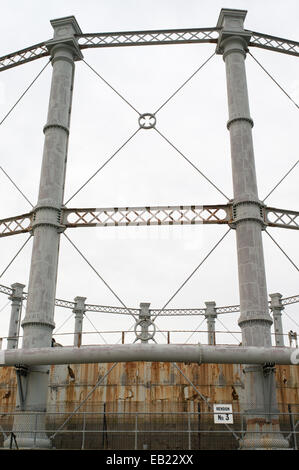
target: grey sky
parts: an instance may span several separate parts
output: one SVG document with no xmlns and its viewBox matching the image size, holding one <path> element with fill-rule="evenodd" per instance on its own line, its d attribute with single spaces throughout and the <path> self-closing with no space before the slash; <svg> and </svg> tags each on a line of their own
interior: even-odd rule
<svg viewBox="0 0 299 470">
<path fill-rule="evenodd" d="M 95 32 L 206 27 L 216 26 L 221 7 L 248 9 L 245 28 L 297 41 L 298 1 L 237 1 L 164 0 L 56 1 L 46 2 L 25 0 L 2 4 L 0 56 L 53 37 L 50 19 L 74 15 L 84 33 Z M 161 308 L 225 232 L 226 226 L 147 227 L 70 229 L 67 233 L 127 306 L 137 308 L 140 302 L 150 301 L 153 308 Z M 69 203 L 67 207 L 103 207 L 190 204 L 221 204 L 227 201 L 195 171 L 180 155 L 153 131 L 142 131 Z M 221 56 L 215 56 L 157 115 L 157 127 L 228 196 L 232 197 L 231 172 L 224 63 Z M 214 44 L 109 48 L 84 51 L 84 58 L 140 112 L 154 112 L 215 50 Z M 137 114 L 107 87 L 84 63 L 78 62 L 76 72 L 65 196 L 66 201 L 78 188 L 138 127 Z M 254 123 L 253 133 L 259 192 L 261 200 L 298 159 L 298 110 L 250 57 L 246 59 L 251 112 Z M 32 203 L 36 204 L 43 147 L 43 127 L 46 121 L 51 74 L 50 65 L 1 127 L 1 165 L 16 182 Z M 233 230 L 168 307 L 204 307 L 204 301 L 215 300 L 218 306 L 239 304 L 235 235 Z M 87 297 L 87 303 L 115 306 L 119 303 L 78 255 L 63 236 L 61 240 L 57 297 L 70 300 L 79 295 Z M 298 293 L 298 272 L 265 234 L 264 241 L 268 293 L 281 292 L 285 298 Z M 299 101 L 299 58 L 251 48 L 252 54 L 266 67 L 295 100 Z M 4 115 L 48 60 L 40 60 L 0 73 L 0 118 Z M 298 167 L 267 200 L 269 206 L 298 210 Z M 0 173 L 1 218 L 27 212 L 31 208 L 4 176 Z M 31 249 L 30 241 L 0 282 L 8 286 L 15 282 L 28 283 Z M 129 316 L 87 314 L 98 330 L 129 329 L 134 322 Z M 298 265 L 298 231 L 273 229 L 271 233 Z M 1 272 L 28 235 L 20 235 L 1 239 Z M 194 329 L 203 318 L 172 318 L 156 320 L 160 329 Z M 238 331 L 238 314 L 219 317 L 229 330 Z M 0 313 L 0 336 L 7 336 L 9 312 L 9 306 Z M 58 308 L 54 319 L 58 327 L 72 312 Z M 296 330 L 296 324 L 286 317 L 284 331 Z M 296 305 L 285 310 L 299 324 Z M 235 342 L 234 338 L 228 334 L 220 337 L 222 342 Z M 72 318 L 61 331 L 73 332 Z M 94 343 L 102 340 L 97 336 L 90 335 L 86 341 Z M 107 342 L 115 342 L 120 337 L 105 335 Z M 8 302 L 3 294 L 0 299 L 0 309 Z M 179 341 L 188 338 L 187 334 L 173 337 Z M 92 326 L 86 321 L 83 328 L 92 332 Z M 206 335 L 192 338 L 205 343 Z M 71 338 L 56 337 L 59 341 L 72 342 Z M 224 327 L 218 323 L 217 330 Z"/>
</svg>

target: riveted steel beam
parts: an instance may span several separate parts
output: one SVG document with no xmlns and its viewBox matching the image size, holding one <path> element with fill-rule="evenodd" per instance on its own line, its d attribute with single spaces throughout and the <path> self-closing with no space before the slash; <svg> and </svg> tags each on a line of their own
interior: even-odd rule
<svg viewBox="0 0 299 470">
<path fill-rule="evenodd" d="M 249 46 L 251 46 L 283 53 L 296 56 L 299 56 L 299 42 L 294 41 L 278 37 L 256 32 L 251 32 L 251 36 Z"/>
<path fill-rule="evenodd" d="M 103 47 L 135 46 L 146 45 L 157 45 L 189 43 L 217 43 L 218 35 L 218 28 L 213 27 L 211 28 L 187 29 L 175 29 L 136 31 L 118 32 L 96 33 L 77 35 L 80 48 L 84 49 L 88 48 Z"/>
<path fill-rule="evenodd" d="M 285 228 L 299 230 L 299 211 L 294 211 L 286 209 L 281 209 L 270 207 L 266 207 L 264 210 L 265 218 L 265 222 L 267 226 Z"/>
<path fill-rule="evenodd" d="M 32 211 L 28 213 L 11 217 L 0 220 L 0 237 L 6 237 L 12 235 L 23 233 L 30 232 L 32 228 L 32 224 L 34 215 Z"/>
<path fill-rule="evenodd" d="M 3 71 L 32 61 L 44 57 L 49 56 L 50 54 L 46 46 L 47 41 L 40 43 L 6 55 L 0 57 L 0 71 Z"/>
<path fill-rule="evenodd" d="M 158 45 L 181 44 L 212 43 L 217 43 L 221 29 L 216 27 L 209 28 L 153 30 L 137 31 L 112 32 L 98 33 L 87 33 L 74 35 L 80 49 L 111 47 Z M 251 36 L 248 46 L 261 48 L 295 56 L 299 56 L 299 42 L 262 33 L 245 30 Z M 16 66 L 50 55 L 46 45 L 48 41 L 44 41 L 29 47 L 5 55 L 0 58 L 0 72 Z"/>
<path fill-rule="evenodd" d="M 237 213 L 232 203 L 225 205 L 212 205 L 164 206 L 138 207 L 106 208 L 84 208 L 62 209 L 60 222 L 62 231 L 65 228 L 88 227 L 129 226 L 174 225 L 215 224 L 229 224 L 233 227 L 237 217 Z M 294 211 L 286 209 L 279 209 L 271 207 L 261 207 L 261 221 L 263 220 L 265 226 L 275 227 L 299 230 L 299 211 Z M 28 213 L 7 218 L 0 220 L 0 238 L 32 231 L 32 226 L 35 220 L 35 210 Z"/>
<path fill-rule="evenodd" d="M 211 205 L 201 206 L 192 205 L 188 206 L 170 206 L 136 207 L 108 208 L 63 209 L 62 224 L 67 227 L 98 226 L 122 226 L 157 225 L 174 225 L 197 224 L 218 224 L 229 223 L 231 220 L 231 205 Z"/>
</svg>

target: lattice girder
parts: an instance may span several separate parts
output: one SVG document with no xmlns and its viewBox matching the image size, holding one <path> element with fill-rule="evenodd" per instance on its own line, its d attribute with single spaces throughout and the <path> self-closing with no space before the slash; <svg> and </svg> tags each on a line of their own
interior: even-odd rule
<svg viewBox="0 0 299 470">
<path fill-rule="evenodd" d="M 217 43 L 218 37 L 218 28 L 212 28 L 188 29 L 166 30 L 152 30 L 142 31 L 122 32 L 100 33 L 94 33 L 77 35 L 78 42 L 81 49 L 100 47 L 131 46 L 146 45 L 159 45 L 168 44 L 191 43 Z"/>
<path fill-rule="evenodd" d="M 46 46 L 46 42 L 41 42 L 41 43 L 25 48 L 19 51 L 14 52 L 1 57 L 0 58 L 0 72 L 10 68 L 38 59 L 44 57 L 49 56 L 50 54 Z"/>
<path fill-rule="evenodd" d="M 17 234 L 30 232 L 32 228 L 32 223 L 34 215 L 34 212 L 30 212 L 22 215 L 15 216 L 0 220 L 0 237 L 5 237 Z"/>
<path fill-rule="evenodd" d="M 292 229 L 299 230 L 299 212 L 295 211 L 280 209 L 269 207 L 265 208 L 265 219 L 266 225 L 274 227 L 279 227 Z"/>
<path fill-rule="evenodd" d="M 281 38 L 261 33 L 255 32 L 251 32 L 252 35 L 249 44 L 251 46 L 283 53 L 291 55 L 299 56 L 299 42 L 294 41 Z"/>
<path fill-rule="evenodd" d="M 220 29 L 215 27 L 210 28 L 185 29 L 169 30 L 158 30 L 119 32 L 99 33 L 89 33 L 75 35 L 80 49 L 107 47 L 140 46 L 149 45 L 162 45 L 177 44 L 212 43 L 217 44 L 219 36 Z M 299 56 L 299 42 L 293 41 L 275 36 L 244 30 L 251 35 L 249 46 L 256 47 L 292 55 Z M 1 71 L 50 55 L 46 45 L 48 41 L 44 41 L 35 45 L 5 55 L 0 58 L 0 71 Z"/>
<path fill-rule="evenodd" d="M 225 205 L 201 205 L 163 206 L 141 207 L 105 208 L 64 208 L 61 212 L 61 226 L 67 228 L 85 227 L 132 226 L 180 225 L 215 224 L 231 224 L 233 221 L 232 204 Z M 276 227 L 299 230 L 299 212 L 285 209 L 280 209 L 269 207 L 263 207 L 263 211 L 265 226 Z M 0 238 L 27 232 L 31 231 L 35 213 L 33 210 L 32 212 L 0 220 Z"/>
<path fill-rule="evenodd" d="M 231 220 L 231 205 L 202 206 L 189 205 L 187 206 L 128 207 L 118 208 L 84 209 L 63 209 L 62 224 L 67 227 L 91 226 L 120 226 L 163 225 L 218 224 L 229 223 Z"/>
</svg>

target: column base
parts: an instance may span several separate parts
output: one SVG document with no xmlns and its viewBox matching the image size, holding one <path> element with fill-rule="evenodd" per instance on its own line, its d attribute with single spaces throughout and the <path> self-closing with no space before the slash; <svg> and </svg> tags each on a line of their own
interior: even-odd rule
<svg viewBox="0 0 299 470">
<path fill-rule="evenodd" d="M 290 450 L 290 445 L 288 441 L 283 437 L 281 433 L 277 432 L 277 433 L 270 432 L 264 431 L 266 432 L 261 432 L 257 430 L 257 432 L 247 432 L 243 439 L 240 441 L 240 445 L 239 449 L 242 450 Z"/>
<path fill-rule="evenodd" d="M 47 450 L 54 449 L 50 440 L 46 438 L 42 439 L 43 438 L 28 438 L 18 437 L 16 434 L 17 448 L 14 441 L 12 443 L 12 447 L 10 437 L 4 441 L 4 449 L 10 449 L 14 450 L 18 448 L 20 450 Z"/>
<path fill-rule="evenodd" d="M 36 412 L 20 412 L 15 415 L 12 432 L 14 436 L 13 440 L 10 433 L 4 443 L 4 448 L 21 449 L 49 449 L 53 448 L 52 442 L 48 437 L 45 431 L 46 427 L 44 413 Z"/>
</svg>

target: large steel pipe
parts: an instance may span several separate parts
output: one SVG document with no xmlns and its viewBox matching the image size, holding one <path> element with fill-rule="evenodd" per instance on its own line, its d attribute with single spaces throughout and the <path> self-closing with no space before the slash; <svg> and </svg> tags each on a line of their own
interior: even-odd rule
<svg viewBox="0 0 299 470">
<path fill-rule="evenodd" d="M 0 366 L 12 366 L 21 364 L 26 366 L 70 364 L 149 361 L 154 362 L 182 362 L 203 363 L 264 364 L 273 363 L 281 365 L 299 364 L 299 349 L 270 347 L 257 347 L 209 345 L 179 345 L 169 344 L 165 345 L 151 344 L 130 344 L 116 345 L 109 345 L 74 347 L 34 348 L 30 349 L 8 350 L 0 351 Z"/>
</svg>

